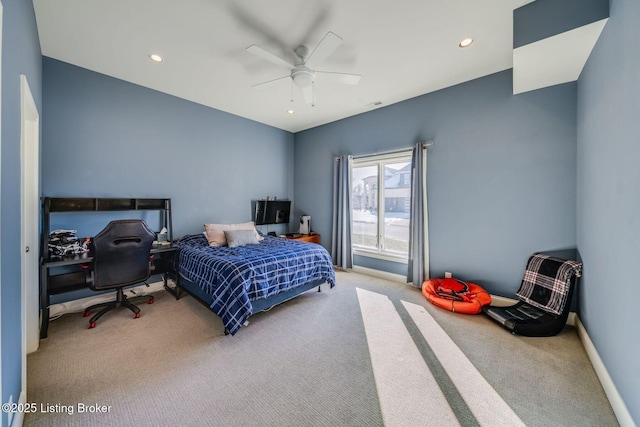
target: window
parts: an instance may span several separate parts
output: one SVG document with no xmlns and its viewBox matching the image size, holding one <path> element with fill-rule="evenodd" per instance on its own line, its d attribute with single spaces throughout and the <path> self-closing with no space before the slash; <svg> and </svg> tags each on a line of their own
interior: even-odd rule
<svg viewBox="0 0 640 427">
<path fill-rule="evenodd" d="M 352 171 L 352 216 L 353 220 L 352 237 L 354 254 L 377 257 L 397 261 L 406 261 L 408 256 L 410 207 L 411 181 L 411 152 L 407 151 L 398 154 L 373 156 L 353 160 Z"/>
</svg>

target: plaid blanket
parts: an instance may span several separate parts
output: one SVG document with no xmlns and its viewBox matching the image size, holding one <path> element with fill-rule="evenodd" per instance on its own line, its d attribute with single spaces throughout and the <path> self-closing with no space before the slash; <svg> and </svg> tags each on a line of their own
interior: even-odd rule
<svg viewBox="0 0 640 427">
<path fill-rule="evenodd" d="M 269 297 L 319 279 L 325 280 L 332 288 L 336 280 L 330 255 L 321 245 L 275 237 L 267 236 L 260 243 L 231 248 L 227 246 L 211 247 L 203 234 L 183 236 L 177 243 L 179 247 L 179 274 L 194 283 L 206 293 L 212 296 L 211 308 L 222 320 L 225 326 L 232 335 L 236 333 L 253 312 L 251 301 Z"/>
<path fill-rule="evenodd" d="M 516 294 L 523 301 L 533 306 L 554 314 L 560 315 L 567 302 L 570 286 L 570 282 L 573 276 L 580 277 L 581 273 L 582 264 L 575 261 L 566 260 L 541 254 L 534 254 L 529 259 L 522 282 L 521 286 Z"/>
</svg>

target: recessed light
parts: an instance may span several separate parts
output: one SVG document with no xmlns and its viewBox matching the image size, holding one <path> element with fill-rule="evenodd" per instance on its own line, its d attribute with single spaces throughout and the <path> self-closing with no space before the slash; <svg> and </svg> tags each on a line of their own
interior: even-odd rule
<svg viewBox="0 0 640 427">
<path fill-rule="evenodd" d="M 160 55 L 154 54 L 149 54 L 148 56 L 150 60 L 151 60 L 157 63 L 162 63 L 164 59 Z"/>
<path fill-rule="evenodd" d="M 288 109 L 287 113 L 290 115 L 294 115 L 295 113 L 295 111 L 290 109 L 289 111 Z"/>
<path fill-rule="evenodd" d="M 459 43 L 459 47 L 462 48 L 466 47 L 472 44 L 473 43 L 473 39 L 471 38 L 466 38 Z"/>
</svg>

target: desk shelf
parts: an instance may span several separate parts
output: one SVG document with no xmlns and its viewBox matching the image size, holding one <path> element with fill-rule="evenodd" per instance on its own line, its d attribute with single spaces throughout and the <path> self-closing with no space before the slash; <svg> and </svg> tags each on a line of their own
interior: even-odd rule
<svg viewBox="0 0 640 427">
<path fill-rule="evenodd" d="M 48 204 L 49 212 L 73 212 L 106 211 L 139 210 L 161 210 L 170 209 L 170 199 L 153 199 L 131 198 L 45 198 L 45 204 Z"/>
<path fill-rule="evenodd" d="M 48 295 L 55 295 L 85 289 L 87 286 L 87 272 L 83 271 L 78 271 L 76 272 L 72 272 L 50 276 L 48 284 Z"/>
<path fill-rule="evenodd" d="M 173 236 L 171 212 L 171 199 L 167 198 L 81 198 L 77 197 L 65 198 L 58 198 L 46 197 L 42 199 L 43 223 L 43 227 L 41 243 L 41 259 L 45 262 L 49 261 L 48 243 L 48 239 L 50 231 L 50 217 L 53 213 L 76 212 L 107 212 L 130 211 L 158 211 L 163 213 L 162 221 L 162 225 L 167 228 L 169 241 L 173 241 Z"/>
</svg>

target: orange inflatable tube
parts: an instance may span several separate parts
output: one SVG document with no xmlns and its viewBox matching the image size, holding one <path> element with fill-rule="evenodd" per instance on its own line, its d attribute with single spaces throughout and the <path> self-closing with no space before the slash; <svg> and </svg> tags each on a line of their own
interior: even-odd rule
<svg viewBox="0 0 640 427">
<path fill-rule="evenodd" d="M 433 279 L 424 281 L 422 285 L 422 292 L 425 298 L 434 305 L 453 312 L 468 314 L 477 314 L 481 312 L 483 306 L 491 303 L 491 295 L 480 286 L 474 283 L 461 281 L 453 278 L 445 279 Z"/>
</svg>

